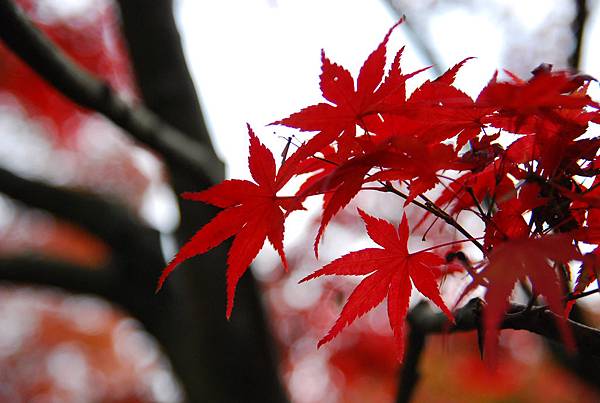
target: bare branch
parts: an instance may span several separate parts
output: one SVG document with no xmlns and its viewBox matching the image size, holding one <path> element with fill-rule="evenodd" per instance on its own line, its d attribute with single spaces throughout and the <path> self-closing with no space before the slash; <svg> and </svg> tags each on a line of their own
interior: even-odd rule
<svg viewBox="0 0 600 403">
<path fill-rule="evenodd" d="M 141 243 L 145 238 L 143 234 L 155 231 L 137 220 L 134 214 L 122 206 L 96 195 L 72 189 L 56 187 L 45 183 L 22 178 L 0 167 L 0 192 L 29 206 L 45 210 L 56 216 L 71 222 L 85 229 L 103 240 L 116 250 L 130 250 L 133 242 Z"/>
<path fill-rule="evenodd" d="M 57 287 L 73 293 L 92 294 L 114 301 L 114 287 L 118 284 L 112 270 L 108 268 L 98 269 L 93 269 L 81 267 L 74 264 L 56 260 L 51 260 L 46 257 L 38 256 L 20 256 L 12 258 L 0 258 L 0 281 L 22 284 Z"/>
<path fill-rule="evenodd" d="M 0 37 L 10 49 L 28 64 L 32 69 L 64 95 L 81 106 L 99 112 L 132 135 L 136 139 L 161 153 L 169 163 L 184 167 L 200 178 L 215 183 L 222 180 L 223 165 L 211 149 L 192 139 L 165 122 L 142 105 L 132 106 L 114 92 L 108 84 L 88 73 L 63 54 L 44 34 L 37 29 L 23 12 L 11 0 L 0 0 Z"/>
</svg>

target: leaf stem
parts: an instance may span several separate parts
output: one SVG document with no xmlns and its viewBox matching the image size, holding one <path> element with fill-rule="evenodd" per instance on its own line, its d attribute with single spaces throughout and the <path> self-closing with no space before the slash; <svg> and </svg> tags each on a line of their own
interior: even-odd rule
<svg viewBox="0 0 600 403">
<path fill-rule="evenodd" d="M 485 220 L 486 216 L 486 215 L 481 206 L 479 202 L 474 193 L 473 189 L 469 186 L 468 186 L 465 188 L 467 193 L 470 195 L 482 218 L 483 219 Z"/>
<path fill-rule="evenodd" d="M 472 242 L 471 239 L 465 239 L 461 240 L 451 241 L 432 246 L 418 251 L 419 252 L 411 253 L 411 255 L 412 255 L 423 252 L 425 252 L 442 247 L 454 245 L 459 243 Z M 481 240 L 482 237 L 477 238 Z"/>
<path fill-rule="evenodd" d="M 575 300 L 589 296 L 600 292 L 600 288 L 596 288 L 596 289 L 585 292 L 574 294 L 570 294 L 565 297 L 565 301 L 570 301 Z"/>
</svg>

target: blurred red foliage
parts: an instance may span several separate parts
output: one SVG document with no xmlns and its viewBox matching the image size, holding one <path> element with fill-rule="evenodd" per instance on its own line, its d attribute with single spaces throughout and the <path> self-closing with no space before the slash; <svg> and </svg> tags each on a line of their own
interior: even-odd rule
<svg viewBox="0 0 600 403">
<path fill-rule="evenodd" d="M 53 291 L 7 286 L 0 288 L 0 402 L 92 402 L 127 403 L 165 401 L 179 401 L 178 389 L 156 344 L 141 328 L 139 324 L 105 302 L 92 297 L 75 297 Z M 52 177 L 67 186 L 86 189 L 119 200 L 133 211 L 139 209 L 150 180 L 135 161 L 131 141 L 91 114 L 77 106 L 53 89 L 0 43 L 0 104 L 18 105 L 26 118 L 37 123 L 52 149 L 43 151 L 56 156 L 54 160 L 60 162 L 61 155 L 68 155 L 67 178 Z M 105 79 L 111 86 L 130 99 L 136 98 L 126 52 L 111 2 L 92 2 L 74 15 L 53 14 L 57 2 L 22 0 L 18 3 L 34 21 L 60 48 L 92 73 Z M 0 230 L 0 253 L 5 257 L 33 254 L 76 264 L 94 270 L 109 260 L 109 249 L 102 241 L 74 225 L 40 212 L 19 208 L 9 203 L 3 206 L 3 226 Z"/>
<path fill-rule="evenodd" d="M 44 2 L 31 0 L 20 0 L 19 4 L 45 34 L 58 46 L 87 70 L 104 79 L 122 93 L 133 96 L 133 88 L 132 77 L 123 41 L 118 32 L 118 27 L 113 8 L 106 3 L 86 11 L 84 15 L 78 15 L 68 19 L 52 18 L 39 11 L 44 8 Z M 27 111 L 30 117 L 51 122 L 49 134 L 53 136 L 59 145 L 66 146 L 70 145 L 77 128 L 89 114 L 56 91 L 9 51 L 0 43 L 0 89 L 16 98 Z"/>
</svg>

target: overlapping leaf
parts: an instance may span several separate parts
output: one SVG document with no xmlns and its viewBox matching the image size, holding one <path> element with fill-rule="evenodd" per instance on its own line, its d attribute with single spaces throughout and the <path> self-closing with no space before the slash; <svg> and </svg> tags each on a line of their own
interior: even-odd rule
<svg viewBox="0 0 600 403">
<path fill-rule="evenodd" d="M 534 239 L 528 238 L 513 239 L 496 245 L 489 255 L 486 263 L 480 275 L 488 281 L 485 299 L 487 305 L 484 312 L 483 326 L 485 330 L 484 343 L 485 354 L 492 364 L 496 362 L 499 327 L 509 303 L 509 298 L 517 281 L 530 281 L 534 294 L 544 296 L 550 309 L 558 315 L 564 312 L 560 282 L 557 272 L 557 265 L 564 264 L 581 257 L 573 244 L 573 238 L 563 234 L 557 234 Z M 567 327 L 565 319 L 557 323 L 563 338 L 569 345 L 573 345 L 572 336 Z M 485 285 L 478 281 L 473 281 L 463 295 L 480 285 Z"/>
<path fill-rule="evenodd" d="M 403 21 L 399 21 L 388 31 L 380 45 L 369 56 L 361 68 L 355 84 L 350 72 L 343 67 L 330 61 L 325 55 L 323 50 L 321 54 L 322 66 L 322 72 L 320 76 L 320 86 L 323 97 L 331 103 L 320 103 L 306 108 L 274 123 L 296 128 L 305 131 L 327 131 L 331 129 L 338 134 L 345 130 L 354 130 L 355 125 L 360 124 L 363 117 L 376 111 L 379 104 L 399 89 L 398 85 L 391 86 L 383 85 L 377 90 L 382 82 L 386 58 L 386 46 L 392 31 Z M 391 74 L 397 81 L 400 77 L 398 72 L 392 72 Z"/>
<path fill-rule="evenodd" d="M 582 256 L 582 263 L 575 282 L 575 286 L 573 290 L 573 295 L 581 295 L 589 285 L 595 281 L 598 282 L 598 274 L 600 271 L 600 248 L 597 248 L 593 251 Z M 570 312 L 576 300 L 572 300 L 567 304 L 566 315 Z"/>
<path fill-rule="evenodd" d="M 299 129 L 303 131 L 313 131 L 318 132 L 297 150 L 291 158 L 296 163 L 320 151 L 337 140 L 341 136 L 345 137 L 345 141 L 339 144 L 340 148 L 351 146 L 356 133 L 356 125 L 369 132 L 380 120 L 377 114 L 406 99 L 405 84 L 406 80 L 424 70 L 424 69 L 405 75 L 401 73 L 400 64 L 401 49 L 396 55 L 387 75 L 384 79 L 387 43 L 392 31 L 404 21 L 401 20 L 389 29 L 380 45 L 368 57 L 361 68 L 355 83 L 349 71 L 337 64 L 332 62 L 321 52 L 322 72 L 320 76 L 320 86 L 323 97 L 331 103 L 320 103 L 306 107 L 300 111 L 273 123 Z M 339 151 L 348 153 L 348 149 Z"/>
</svg>

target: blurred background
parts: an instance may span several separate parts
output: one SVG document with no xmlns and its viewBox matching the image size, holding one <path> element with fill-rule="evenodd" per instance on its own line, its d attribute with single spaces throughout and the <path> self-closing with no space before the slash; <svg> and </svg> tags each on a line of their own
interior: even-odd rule
<svg viewBox="0 0 600 403">
<path fill-rule="evenodd" d="M 173 234 L 185 217 L 180 215 L 169 171 L 158 154 L 138 145 L 104 117 L 79 108 L 52 89 L 0 43 L 0 193 L 0 226 L 0 281 L 0 317 L 0 402 L 181 402 L 186 400 L 186 387 L 172 369 L 169 349 L 144 330 L 148 319 L 130 317 L 126 305 L 84 292 L 72 292 L 45 278 L 59 270 L 98 273 L 113 263 L 112 246 L 92 231 L 52 213 L 34 200 L 45 197 L 43 191 L 25 198 L 4 190 L 33 183 L 99 197 L 122 206 L 146 226 L 161 233 L 161 246 L 167 259 L 176 249 Z M 225 162 L 227 177 L 248 178 L 246 121 L 250 123 L 276 156 L 284 149 L 288 132 L 268 124 L 319 100 L 320 50 L 356 75 L 363 61 L 402 14 L 408 19 L 393 35 L 388 48 L 395 51 L 406 44 L 402 67 L 407 72 L 431 65 L 430 71 L 413 81 L 413 88 L 469 56 L 477 57 L 464 66 L 455 85 L 474 97 L 497 69 L 507 69 L 522 77 L 542 62 L 600 77 L 600 60 L 593 47 L 600 38 L 597 0 L 421 0 L 325 0 L 251 0 L 209 1 L 177 0 L 173 5 L 186 56 L 217 155 Z M 329 260 L 365 244 L 362 225 L 349 214 L 340 214 L 327 233 L 320 263 L 314 260 L 310 246 L 319 218 L 313 213 L 297 218 L 285 235 L 292 270 L 284 274 L 270 249 L 265 248 L 253 266 L 277 351 L 282 381 L 293 403 L 394 402 L 398 379 L 392 341 L 384 306 L 359 320 L 328 345 L 318 350 L 315 344 L 334 321 L 354 282 L 340 278 L 297 285 L 299 279 Z M 591 402 L 600 399 L 598 377 L 585 368 L 567 368 L 537 337 L 527 333 L 504 331 L 500 340 L 504 353 L 496 374 L 489 373 L 480 360 L 475 333 L 430 337 L 422 363 L 422 374 L 414 402 Z M 49 37 L 82 66 L 109 82 L 125 99 L 136 102 L 141 98 L 121 31 L 118 7 L 111 0 L 21 0 L 17 2 Z M 371 213 L 398 221 L 400 204 L 395 200 L 360 196 L 347 210 L 359 203 Z M 584 307 L 588 324 L 600 325 L 597 299 L 587 298 Z M 449 299 L 458 294 L 450 278 L 441 288 Z M 223 294 L 225 281 L 213 284 Z M 215 307 L 224 317 L 224 306 Z"/>
</svg>

